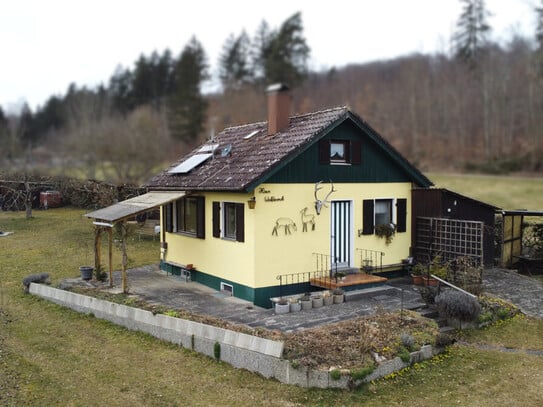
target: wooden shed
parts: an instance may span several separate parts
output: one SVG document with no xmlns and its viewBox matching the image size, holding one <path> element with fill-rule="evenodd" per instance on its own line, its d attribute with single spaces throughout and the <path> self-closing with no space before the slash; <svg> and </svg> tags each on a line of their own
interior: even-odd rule
<svg viewBox="0 0 543 407">
<path fill-rule="evenodd" d="M 420 229 L 427 219 L 459 221 L 482 222 L 482 227 L 476 228 L 482 231 L 482 241 L 473 238 L 469 234 L 456 233 L 457 239 L 465 239 L 463 246 L 469 249 L 477 242 L 482 244 L 482 258 L 485 266 L 492 266 L 495 260 L 494 233 L 496 212 L 501 208 L 473 199 L 443 188 L 433 188 L 427 189 L 417 188 L 412 191 L 413 206 L 412 213 L 412 223 L 415 229 Z M 412 234 L 412 242 L 413 254 L 417 257 L 424 245 L 420 240 L 421 236 L 420 230 L 415 230 Z M 466 222 L 458 222 L 465 228 Z M 451 225 L 446 225 L 449 230 Z"/>
</svg>

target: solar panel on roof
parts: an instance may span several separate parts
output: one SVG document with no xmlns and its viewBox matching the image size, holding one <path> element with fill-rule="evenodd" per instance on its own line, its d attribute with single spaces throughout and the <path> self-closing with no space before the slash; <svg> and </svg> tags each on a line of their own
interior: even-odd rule
<svg viewBox="0 0 543 407">
<path fill-rule="evenodd" d="M 244 139 L 249 139 L 258 133 L 259 133 L 260 130 L 256 130 L 252 132 L 245 136 L 244 135 Z"/>
<path fill-rule="evenodd" d="M 193 169 L 204 162 L 208 159 L 214 154 L 211 153 L 204 154 L 197 154 L 192 156 L 167 172 L 172 173 L 180 173 L 182 174 L 190 172 Z"/>
</svg>

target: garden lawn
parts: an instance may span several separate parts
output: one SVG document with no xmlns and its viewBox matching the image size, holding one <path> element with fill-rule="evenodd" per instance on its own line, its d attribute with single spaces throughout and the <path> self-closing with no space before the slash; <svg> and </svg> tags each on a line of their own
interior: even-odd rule
<svg viewBox="0 0 543 407">
<path fill-rule="evenodd" d="M 306 389 L 285 385 L 227 365 L 140 333 L 132 332 L 89 316 L 83 315 L 23 293 L 21 280 L 31 272 L 50 272 L 54 285 L 64 278 L 77 276 L 79 265 L 92 263 L 93 230 L 91 221 L 82 216 L 86 211 L 70 209 L 55 209 L 46 211 L 34 211 L 34 219 L 24 220 L 24 213 L 0 212 L 0 230 L 16 232 L 12 236 L 0 238 L 0 405 L 141 406 L 236 406 L 359 405 L 366 403 L 379 407 L 393 405 L 442 406 L 456 405 L 487 406 L 514 405 L 539 406 L 543 390 L 542 374 L 543 357 L 481 350 L 468 344 L 453 346 L 448 356 L 426 363 L 387 380 L 381 380 L 353 391 Z M 536 349 L 541 346 L 542 320 L 519 319 L 486 329 L 484 335 L 466 339 L 472 343 L 510 344 L 527 349 Z M 158 262 L 159 242 L 134 238 L 128 244 L 130 267 Z M 521 342 L 510 342 L 514 331 L 531 333 Z M 120 268 L 120 253 L 115 249 L 115 265 Z"/>
</svg>

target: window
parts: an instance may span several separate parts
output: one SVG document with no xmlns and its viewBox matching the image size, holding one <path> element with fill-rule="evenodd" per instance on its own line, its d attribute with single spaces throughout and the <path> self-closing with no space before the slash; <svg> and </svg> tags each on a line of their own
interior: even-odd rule
<svg viewBox="0 0 543 407">
<path fill-rule="evenodd" d="M 331 142 L 330 143 L 330 162 L 346 162 L 346 152 L 347 148 L 346 146 L 347 142 L 341 142 L 333 141 Z"/>
<path fill-rule="evenodd" d="M 184 232 L 190 234 L 196 234 L 197 224 L 197 201 L 195 197 L 188 197 L 177 201 L 176 209 L 177 213 L 177 232 Z"/>
<path fill-rule="evenodd" d="M 224 237 L 231 239 L 236 239 L 236 203 L 224 203 L 224 217 L 223 221 L 224 221 L 223 227 L 224 233 Z"/>
<path fill-rule="evenodd" d="M 332 140 L 324 139 L 319 141 L 319 160 L 320 164 L 348 164 L 357 165 L 361 164 L 361 144 L 360 140 Z"/>
<path fill-rule="evenodd" d="M 213 236 L 217 238 L 223 238 L 240 242 L 244 242 L 244 203 L 220 202 L 213 202 Z"/>
<path fill-rule="evenodd" d="M 374 213 L 375 221 L 375 225 L 388 224 L 392 223 L 392 199 L 380 199 L 375 201 Z"/>
<path fill-rule="evenodd" d="M 166 231 L 171 233 L 176 232 L 203 239 L 205 239 L 205 198 L 202 196 L 196 196 L 192 197 L 185 197 L 178 200 L 165 206 L 165 215 Z"/>
<path fill-rule="evenodd" d="M 374 233 L 375 225 L 394 223 L 396 224 L 396 232 L 406 232 L 407 228 L 407 199 L 402 198 L 400 199 L 380 199 L 374 200 L 372 199 L 363 201 L 363 222 L 362 235 L 369 235 Z M 396 207 L 395 214 L 393 208 Z"/>
</svg>

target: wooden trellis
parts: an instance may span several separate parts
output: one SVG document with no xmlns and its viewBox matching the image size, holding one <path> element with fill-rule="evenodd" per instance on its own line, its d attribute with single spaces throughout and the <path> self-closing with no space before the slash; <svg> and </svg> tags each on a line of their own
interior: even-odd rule
<svg viewBox="0 0 543 407">
<path fill-rule="evenodd" d="M 448 261 L 453 260 L 458 257 L 469 257 L 474 259 L 477 264 L 483 264 L 483 233 L 484 223 L 482 222 L 451 219 L 423 217 L 418 217 L 416 223 L 416 235 L 415 256 L 418 261 L 425 262 L 431 260 L 434 256 L 439 254 L 443 261 Z"/>
</svg>

